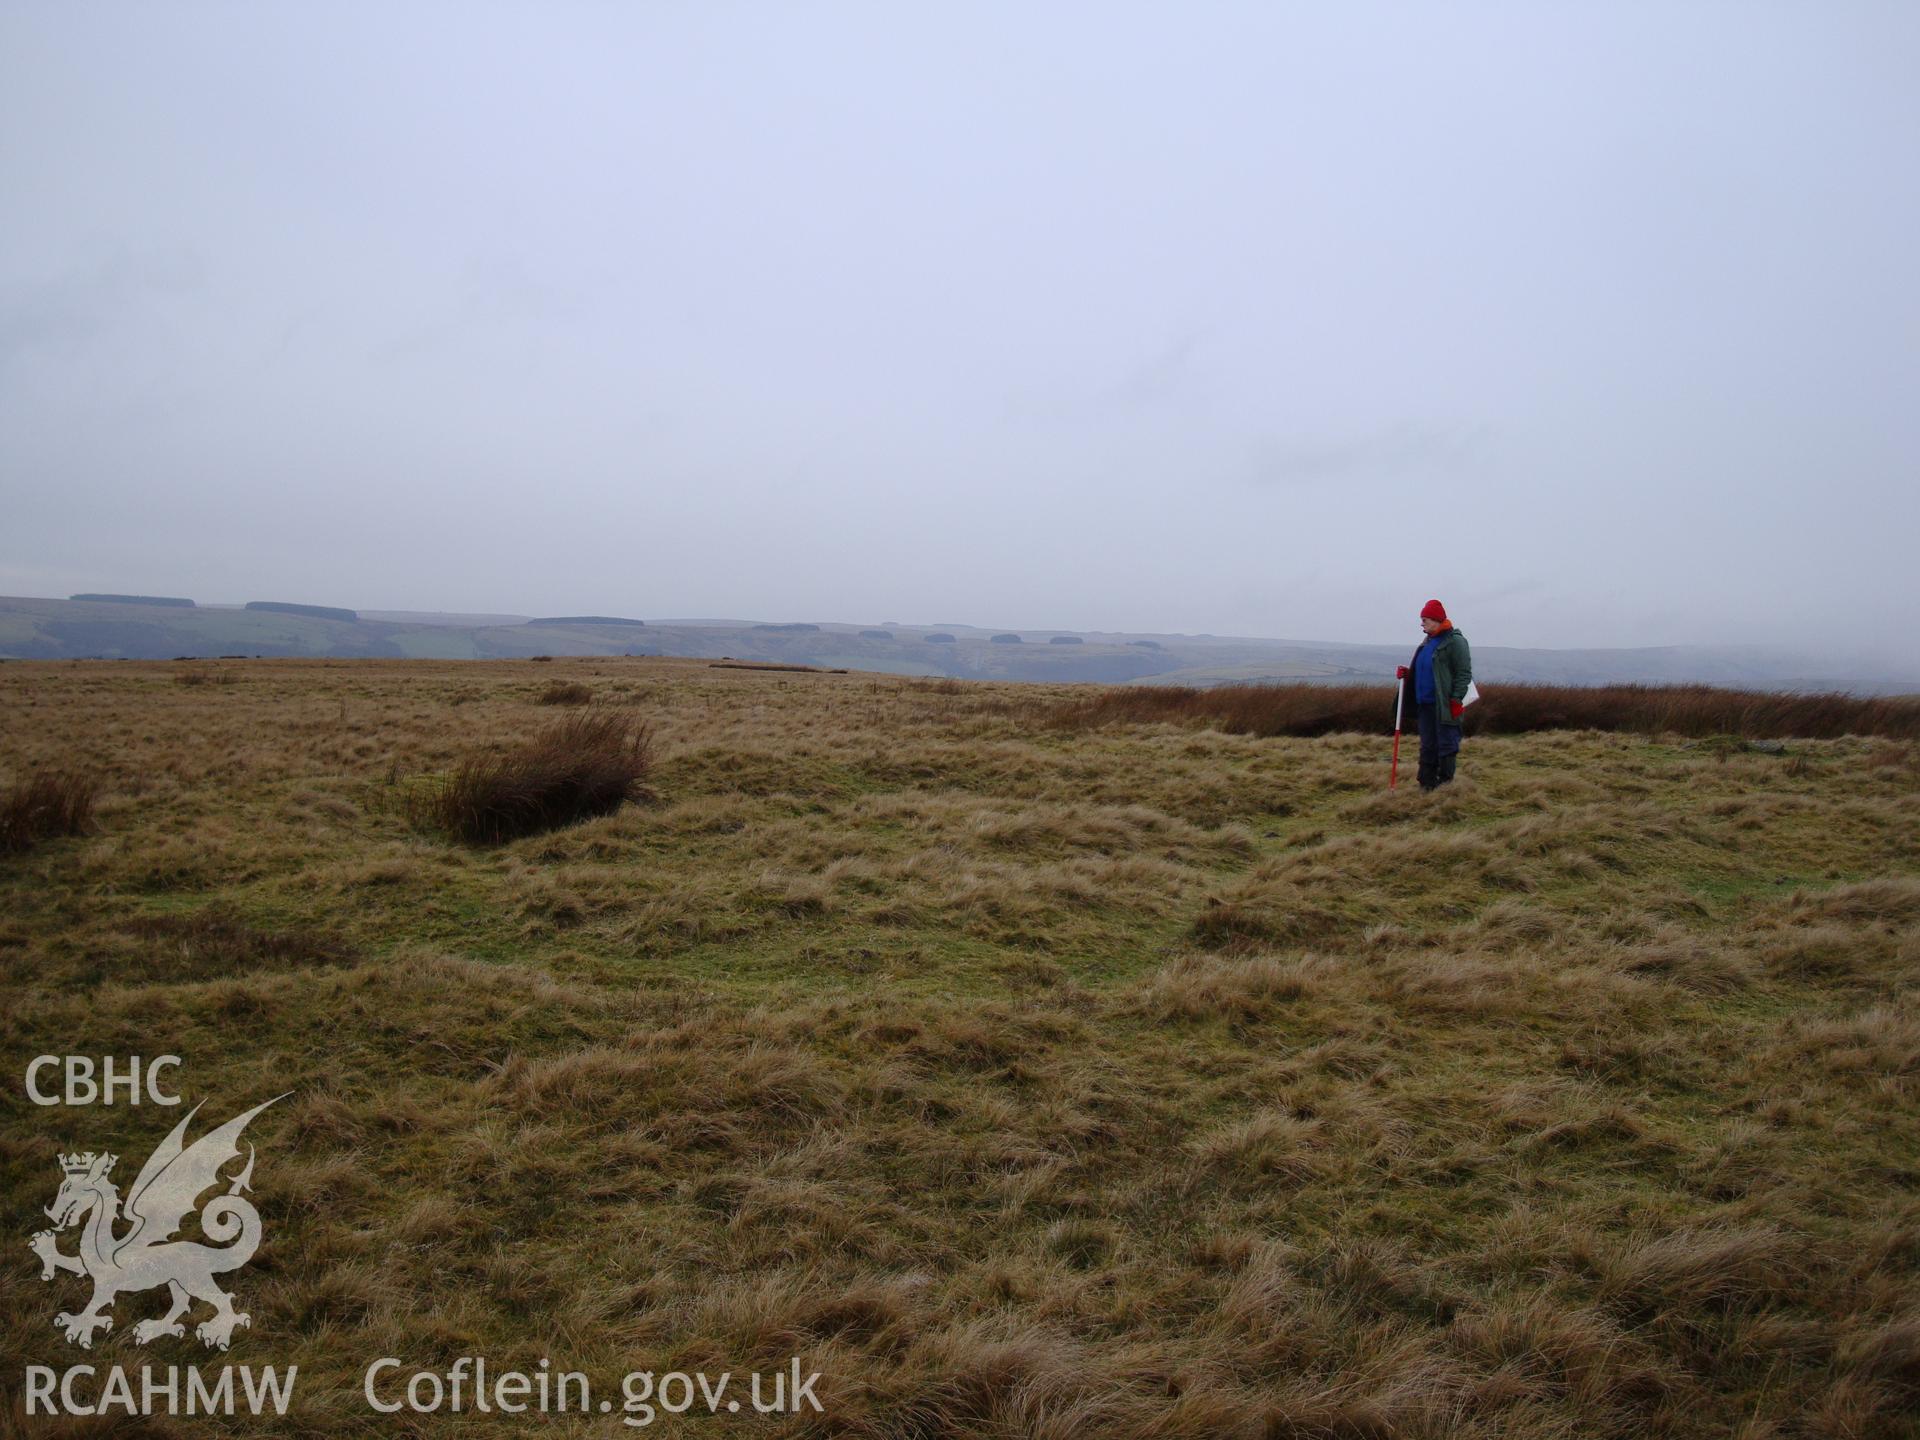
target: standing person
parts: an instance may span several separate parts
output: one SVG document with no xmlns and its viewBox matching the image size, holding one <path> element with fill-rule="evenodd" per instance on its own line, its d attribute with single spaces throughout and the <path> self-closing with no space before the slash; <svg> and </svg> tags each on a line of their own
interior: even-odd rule
<svg viewBox="0 0 1920 1440">
<path fill-rule="evenodd" d="M 1420 622 L 1426 637 L 1414 654 L 1410 665 L 1398 667 L 1395 678 L 1404 679 L 1411 673 L 1414 681 L 1409 698 L 1415 710 L 1420 741 L 1418 781 L 1426 792 L 1453 780 L 1461 741 L 1464 701 L 1472 676 L 1470 652 L 1466 637 L 1452 625 L 1439 599 L 1432 599 L 1420 610 Z"/>
</svg>

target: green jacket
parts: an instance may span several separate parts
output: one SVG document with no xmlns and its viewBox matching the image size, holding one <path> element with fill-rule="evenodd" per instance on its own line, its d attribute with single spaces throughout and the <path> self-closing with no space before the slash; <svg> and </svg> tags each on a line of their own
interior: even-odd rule
<svg viewBox="0 0 1920 1440">
<path fill-rule="evenodd" d="M 1458 727 L 1462 721 L 1450 713 L 1449 701 L 1463 701 L 1472 678 L 1470 649 L 1466 637 L 1456 628 L 1450 628 L 1434 650 L 1433 667 L 1436 695 L 1440 702 L 1438 718 L 1440 724 Z M 1412 722 L 1414 701 L 1412 678 L 1420 647 L 1416 647 L 1415 658 L 1408 663 L 1408 683 L 1404 688 L 1403 704 L 1404 718 Z M 1416 729 L 1417 723 L 1404 723 L 1402 729 Z"/>
</svg>

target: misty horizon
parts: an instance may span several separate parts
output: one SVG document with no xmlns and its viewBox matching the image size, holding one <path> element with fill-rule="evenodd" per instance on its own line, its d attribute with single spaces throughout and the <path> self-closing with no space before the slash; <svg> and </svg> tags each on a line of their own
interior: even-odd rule
<svg viewBox="0 0 1920 1440">
<path fill-rule="evenodd" d="M 1112 637 L 1176 642 L 1241 643 L 1316 651 L 1382 650 L 1396 653 L 1410 641 L 1410 636 L 1376 637 L 1253 634 L 1159 629 L 1086 628 L 943 618 L 853 618 L 819 615 L 638 615 L 629 610 L 587 610 L 577 606 L 541 611 L 483 607 L 472 610 L 372 606 L 265 594 L 242 600 L 211 600 L 170 592 L 83 592 L 66 596 L 0 596 L 0 608 L 10 600 L 148 604 L 189 602 L 194 610 L 244 611 L 251 606 L 339 609 L 380 624 L 446 625 L 451 628 L 516 627 L 530 622 L 550 624 L 563 617 L 586 625 L 601 619 L 637 624 L 658 635 L 675 630 L 709 628 L 740 631 L 841 630 L 879 627 L 911 642 L 917 632 L 961 631 L 983 636 L 1016 634 L 1043 645 L 1049 636 Z M 1748 655 L 1787 665 L 1810 662 L 1806 679 L 1819 675 L 1903 691 L 1920 688 L 1920 668 L 1903 668 L 1901 661 L 1843 645 L 1806 651 L 1741 641 L 1633 646 L 1572 646 L 1520 647 L 1497 638 L 1476 645 L 1485 654 L 1649 654 L 1659 652 L 1695 652 L 1700 663 Z M 1722 682 L 1765 687 L 1766 681 L 1757 674 Z M 1661 679 L 1683 683 L 1701 678 L 1682 674 Z M 158 615 L 182 613 L 163 605 Z"/>
</svg>

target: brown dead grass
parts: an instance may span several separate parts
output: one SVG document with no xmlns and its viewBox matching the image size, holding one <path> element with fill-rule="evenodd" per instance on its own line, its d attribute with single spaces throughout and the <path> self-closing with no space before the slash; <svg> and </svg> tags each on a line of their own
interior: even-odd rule
<svg viewBox="0 0 1920 1440">
<path fill-rule="evenodd" d="M 637 795 L 652 765 L 651 738 L 645 726 L 627 714 L 601 712 L 568 717 L 509 750 L 478 752 L 460 761 L 445 779 L 414 794 L 411 811 L 418 821 L 440 828 L 470 844 L 491 845 L 612 812 Z"/>
<path fill-rule="evenodd" d="M 588 704 L 594 699 L 593 687 L 579 682 L 553 681 L 543 687 L 536 698 L 536 702 L 543 705 L 571 706 Z"/>
<path fill-rule="evenodd" d="M 1465 712 L 1465 734 L 1521 734 L 1549 730 L 1599 730 L 1709 738 L 1835 738 L 1848 735 L 1920 740 L 1920 698 L 1736 691 L 1701 685 L 1621 685 L 1594 687 L 1502 684 L 1483 687 L 1483 699 Z M 1389 687 L 1270 683 L 1220 686 L 1208 689 L 1148 685 L 1119 687 L 1061 703 L 1050 715 L 1052 723 L 1068 729 L 1090 729 L 1114 723 L 1163 723 L 1211 726 L 1232 734 L 1308 737 L 1340 732 L 1385 733 L 1393 729 L 1393 693 Z"/>
<path fill-rule="evenodd" d="M 99 779 L 79 772 L 42 772 L 0 793 L 0 854 L 17 854 L 47 839 L 87 834 L 91 828 L 100 787 Z"/>
<path fill-rule="evenodd" d="M 230 686 L 238 683 L 239 675 L 233 669 L 217 669 L 195 668 L 178 671 L 174 676 L 175 683 L 186 687 L 197 687 L 210 685 L 221 686 Z"/>
</svg>

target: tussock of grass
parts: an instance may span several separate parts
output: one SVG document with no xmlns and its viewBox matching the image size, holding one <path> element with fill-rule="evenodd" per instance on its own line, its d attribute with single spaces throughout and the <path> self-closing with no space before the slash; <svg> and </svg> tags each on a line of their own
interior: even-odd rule
<svg viewBox="0 0 1920 1440">
<path fill-rule="evenodd" d="M 101 783 L 96 777 L 70 772 L 41 772 L 0 794 L 0 854 L 20 853 L 45 839 L 86 834 L 92 827 L 94 810 Z"/>
<path fill-rule="evenodd" d="M 1788 737 L 1833 738 L 1849 735 L 1920 739 L 1920 699 L 1909 697 L 1866 698 L 1837 693 L 1803 695 L 1729 690 L 1701 685 L 1581 687 L 1501 684 L 1486 686 L 1483 699 L 1465 713 L 1465 734 L 1520 734 L 1551 730 L 1588 730 L 1680 735 L 1705 740 Z M 1123 686 L 1056 705 L 1049 719 L 1063 729 L 1094 729 L 1113 723 L 1165 723 L 1209 726 L 1235 735 L 1310 737 L 1340 732 L 1383 733 L 1392 731 L 1392 694 L 1389 686 L 1333 686 L 1273 683 L 1211 687 Z"/>
<path fill-rule="evenodd" d="M 1243 959 L 1188 956 L 1156 973 L 1139 1000 L 1143 1013 L 1162 1020 L 1222 1018 L 1248 1023 L 1272 1016 L 1277 1007 L 1299 1000 L 1313 989 L 1316 964 L 1302 961 L 1283 961 L 1269 955 Z"/>
<path fill-rule="evenodd" d="M 629 715 L 606 712 L 569 716 L 508 751 L 487 751 L 462 760 L 441 783 L 416 793 L 412 808 L 416 819 L 444 830 L 469 844 L 491 845 L 609 813 L 636 796 L 652 765 L 651 735 L 644 725 Z"/>
<path fill-rule="evenodd" d="M 1806 1278 L 1798 1258 L 1803 1244 L 1772 1226 L 1690 1228 L 1669 1232 L 1627 1245 L 1603 1258 L 1600 1296 L 1639 1316 L 1694 1312 L 1756 1304 L 1771 1298 L 1789 1299 Z"/>
<path fill-rule="evenodd" d="M 545 686 L 536 697 L 536 703 L 552 706 L 576 706 L 590 703 L 594 695 L 592 687 L 579 682 L 554 681 Z"/>
</svg>

